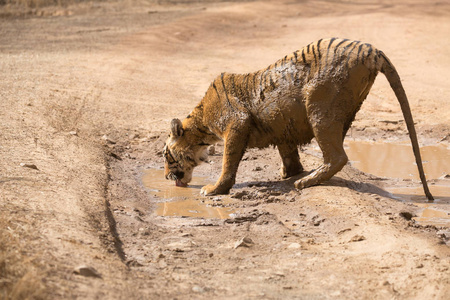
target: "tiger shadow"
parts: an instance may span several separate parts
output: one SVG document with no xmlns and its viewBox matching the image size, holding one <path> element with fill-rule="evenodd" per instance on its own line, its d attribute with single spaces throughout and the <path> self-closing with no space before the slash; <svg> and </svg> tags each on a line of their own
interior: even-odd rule
<svg viewBox="0 0 450 300">
<path fill-rule="evenodd" d="M 304 173 L 285 179 L 280 180 L 258 181 L 243 182 L 234 185 L 232 190 L 231 197 L 236 194 L 242 193 L 243 191 L 254 188 L 261 191 L 274 191 L 275 194 L 288 194 L 296 190 L 300 196 L 302 191 L 302 190 L 295 189 L 294 182 L 310 173 L 311 172 L 304 172 Z M 333 176 L 331 179 L 316 186 L 342 187 L 350 189 L 360 193 L 372 194 L 376 194 L 383 197 L 394 199 L 392 194 L 385 190 L 373 184 L 365 182 L 359 182 L 342 178 L 338 176 Z M 307 189 L 315 189 L 311 187 Z"/>
</svg>

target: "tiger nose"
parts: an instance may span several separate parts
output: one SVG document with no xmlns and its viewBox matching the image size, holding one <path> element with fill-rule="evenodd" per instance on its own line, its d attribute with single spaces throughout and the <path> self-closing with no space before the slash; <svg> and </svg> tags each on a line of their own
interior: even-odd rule
<svg viewBox="0 0 450 300">
<path fill-rule="evenodd" d="M 184 172 L 180 171 L 176 171 L 178 172 L 174 172 L 175 177 L 178 179 L 182 179 L 184 176 Z"/>
</svg>

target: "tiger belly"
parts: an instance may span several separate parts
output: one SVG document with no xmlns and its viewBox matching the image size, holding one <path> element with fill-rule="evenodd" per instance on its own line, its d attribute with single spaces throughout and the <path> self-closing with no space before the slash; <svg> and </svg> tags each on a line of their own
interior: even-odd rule
<svg viewBox="0 0 450 300">
<path fill-rule="evenodd" d="M 307 117 L 306 110 L 304 104 L 300 99 L 296 99 L 292 97 L 283 97 L 273 101 L 267 101 L 258 106 L 257 111 L 253 112 L 253 117 L 255 126 L 251 132 L 248 144 L 248 147 L 254 148 L 263 148 L 272 145 L 276 145 L 288 143 L 300 145 L 309 143 L 313 137 L 313 133 Z"/>
</svg>

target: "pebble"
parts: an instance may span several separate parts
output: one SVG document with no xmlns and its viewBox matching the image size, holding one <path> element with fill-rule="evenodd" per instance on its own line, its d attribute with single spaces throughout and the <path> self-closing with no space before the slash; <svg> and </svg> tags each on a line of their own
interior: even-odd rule
<svg viewBox="0 0 450 300">
<path fill-rule="evenodd" d="M 356 235 L 352 237 L 349 242 L 356 242 L 366 240 L 366 237 L 361 235 Z"/>
<path fill-rule="evenodd" d="M 245 237 L 235 243 L 234 248 L 235 249 L 237 249 L 239 247 L 246 247 L 248 248 L 254 245 L 254 243 L 251 238 Z"/>
<path fill-rule="evenodd" d="M 192 291 L 198 293 L 204 293 L 205 291 L 205 289 L 199 286 L 194 286 L 193 288 L 192 286 Z"/>
<path fill-rule="evenodd" d="M 207 149 L 207 154 L 210 155 L 214 155 L 215 153 L 215 147 L 214 145 L 210 145 Z"/>
<path fill-rule="evenodd" d="M 23 167 L 29 168 L 37 170 L 39 170 L 35 164 L 21 163 L 20 162 L 20 166 Z"/>
<path fill-rule="evenodd" d="M 301 247 L 302 246 L 298 243 L 292 243 L 286 248 L 291 249 L 300 249 Z"/>
<path fill-rule="evenodd" d="M 100 273 L 92 267 L 86 266 L 87 265 L 82 265 L 75 268 L 74 267 L 73 273 L 75 273 L 75 274 L 87 277 L 91 277 L 100 278 L 102 277 Z"/>
<path fill-rule="evenodd" d="M 115 141 L 110 139 L 107 135 L 103 135 L 102 138 L 104 140 L 108 143 L 112 144 L 116 144 L 116 143 Z"/>
</svg>

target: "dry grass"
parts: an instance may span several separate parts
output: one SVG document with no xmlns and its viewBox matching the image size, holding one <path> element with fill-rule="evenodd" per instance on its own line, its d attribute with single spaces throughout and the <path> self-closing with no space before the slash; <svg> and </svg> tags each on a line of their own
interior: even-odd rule
<svg viewBox="0 0 450 300">
<path fill-rule="evenodd" d="M 16 223 L 6 218 L 4 213 L 0 218 L 0 299 L 45 299 L 45 290 L 43 282 L 43 274 L 38 273 L 38 269 L 25 245 L 28 236 L 32 230 L 31 226 Z"/>
<path fill-rule="evenodd" d="M 64 7 L 73 4 L 81 2 L 86 2 L 86 0 L 0 0 L 0 5 L 6 5 L 22 7 L 27 8 L 39 8 L 49 6 L 57 6 Z"/>
</svg>

